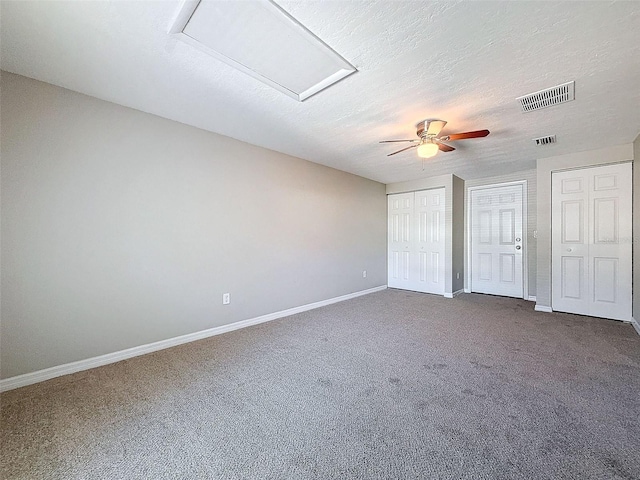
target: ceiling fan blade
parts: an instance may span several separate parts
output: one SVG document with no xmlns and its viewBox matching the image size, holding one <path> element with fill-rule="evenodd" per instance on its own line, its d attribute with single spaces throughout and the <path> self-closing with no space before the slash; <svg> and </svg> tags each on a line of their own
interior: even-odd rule
<svg viewBox="0 0 640 480">
<path fill-rule="evenodd" d="M 476 131 L 472 131 L 468 132 L 458 133 L 447 135 L 441 138 L 441 140 L 448 141 L 452 141 L 456 140 L 474 138 L 485 137 L 490 134 L 489 130 L 480 130 Z"/>
<path fill-rule="evenodd" d="M 446 152 L 454 151 L 455 149 L 455 148 L 448 145 L 440 142 L 436 142 L 438 146 L 441 151 Z"/>
<path fill-rule="evenodd" d="M 386 156 L 391 156 L 402 152 L 408 150 L 412 148 L 415 148 L 419 146 L 417 145 L 412 145 L 408 147 L 407 147 L 392 153 L 391 153 Z"/>
<path fill-rule="evenodd" d="M 416 139 L 414 140 L 393 140 L 381 141 L 378 143 L 390 143 L 407 142 L 417 142 L 421 141 Z"/>
</svg>

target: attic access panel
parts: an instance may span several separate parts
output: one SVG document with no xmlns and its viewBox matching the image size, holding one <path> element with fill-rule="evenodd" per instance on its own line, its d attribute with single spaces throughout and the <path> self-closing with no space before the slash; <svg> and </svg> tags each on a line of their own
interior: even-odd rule
<svg viewBox="0 0 640 480">
<path fill-rule="evenodd" d="M 355 72 L 356 68 L 329 47 L 271 0 L 233 1 L 198 0 L 185 0 L 169 32 L 176 35 L 182 40 L 299 101 L 304 100 Z"/>
</svg>

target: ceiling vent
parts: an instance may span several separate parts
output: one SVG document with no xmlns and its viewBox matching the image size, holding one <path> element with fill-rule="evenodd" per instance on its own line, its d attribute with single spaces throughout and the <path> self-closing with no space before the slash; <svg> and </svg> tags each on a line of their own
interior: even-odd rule
<svg viewBox="0 0 640 480">
<path fill-rule="evenodd" d="M 554 135 L 549 135 L 551 136 L 546 136 L 533 139 L 533 140 L 537 146 L 553 144 L 556 143 L 556 136 Z"/>
<path fill-rule="evenodd" d="M 185 0 L 168 32 L 185 42 L 299 101 L 304 100 L 355 72 L 357 69 L 271 0 L 235 1 Z"/>
<path fill-rule="evenodd" d="M 575 99 L 575 82 L 572 81 L 567 83 L 543 90 L 534 93 L 519 97 L 516 99 L 520 104 L 522 112 L 524 113 L 571 101 Z"/>
</svg>

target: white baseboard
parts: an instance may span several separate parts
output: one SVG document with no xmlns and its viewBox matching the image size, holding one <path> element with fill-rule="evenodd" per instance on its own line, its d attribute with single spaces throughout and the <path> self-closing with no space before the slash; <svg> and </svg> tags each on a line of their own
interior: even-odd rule
<svg viewBox="0 0 640 480">
<path fill-rule="evenodd" d="M 463 288 L 452 293 L 444 293 L 444 297 L 447 298 L 453 298 L 465 292 Z"/>
<path fill-rule="evenodd" d="M 548 306 L 545 306 L 536 304 L 534 308 L 535 311 L 545 312 L 549 313 L 553 312 L 552 308 Z"/>
<path fill-rule="evenodd" d="M 168 348 L 258 324 L 329 305 L 379 291 L 385 290 L 388 286 L 384 285 L 365 290 L 272 313 L 253 318 L 192 333 L 99 356 L 65 364 L 0 380 L 0 392 L 6 391 L 33 384 L 61 376 L 82 371 Z"/>
<path fill-rule="evenodd" d="M 472 293 L 471 289 L 469 288 L 464 288 L 464 293 Z"/>
<path fill-rule="evenodd" d="M 530 301 L 535 302 L 537 300 L 536 296 L 528 296 L 527 300 Z"/>
<path fill-rule="evenodd" d="M 640 334 L 640 325 L 633 317 L 630 322 L 638 334 L 639 336 Z"/>
</svg>

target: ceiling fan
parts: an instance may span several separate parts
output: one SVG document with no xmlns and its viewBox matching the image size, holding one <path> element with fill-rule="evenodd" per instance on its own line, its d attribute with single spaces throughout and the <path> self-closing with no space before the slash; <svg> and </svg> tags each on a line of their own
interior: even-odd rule
<svg viewBox="0 0 640 480">
<path fill-rule="evenodd" d="M 429 158 L 435 156 L 439 151 L 448 152 L 455 150 L 455 148 L 442 142 L 473 138 L 485 137 L 490 134 L 489 130 L 481 130 L 452 134 L 437 138 L 437 137 L 446 124 L 446 121 L 435 119 L 425 119 L 416 124 L 418 140 L 392 140 L 382 141 L 379 143 L 389 143 L 410 142 L 415 144 L 387 155 L 388 157 L 416 147 L 418 155 L 423 158 Z"/>
</svg>

